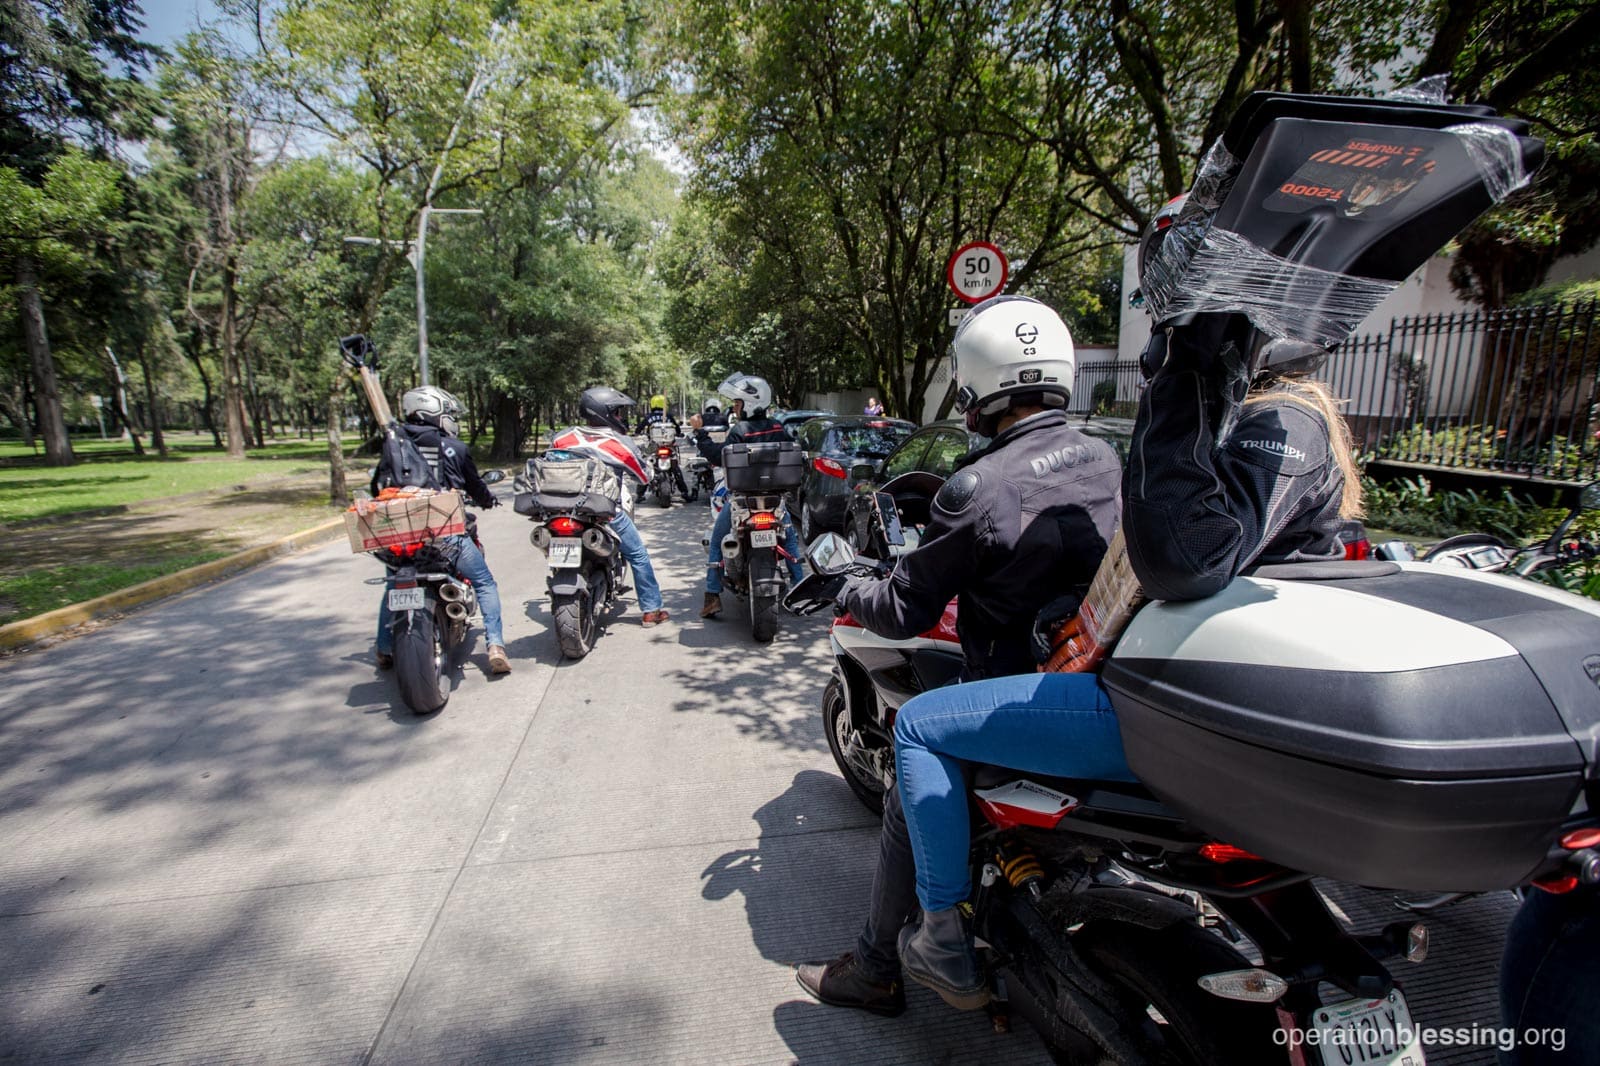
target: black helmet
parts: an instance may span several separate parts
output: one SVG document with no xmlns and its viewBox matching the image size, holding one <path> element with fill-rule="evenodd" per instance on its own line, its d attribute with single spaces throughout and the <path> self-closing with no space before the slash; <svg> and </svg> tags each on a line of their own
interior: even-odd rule
<svg viewBox="0 0 1600 1066">
<path fill-rule="evenodd" d="M 615 412 L 623 408 L 634 406 L 636 401 L 610 386 L 595 386 L 584 391 L 580 398 L 579 409 L 591 426 L 608 428 L 624 434 L 628 432 L 626 424 Z"/>
</svg>

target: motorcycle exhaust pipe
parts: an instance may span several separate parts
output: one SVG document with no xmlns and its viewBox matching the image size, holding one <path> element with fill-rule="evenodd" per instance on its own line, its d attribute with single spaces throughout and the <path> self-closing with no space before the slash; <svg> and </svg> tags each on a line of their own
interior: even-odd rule
<svg viewBox="0 0 1600 1066">
<path fill-rule="evenodd" d="M 445 603 L 444 610 L 447 617 L 452 621 L 460 622 L 466 619 L 469 613 L 465 605 L 462 602 L 458 601 L 449 601 Z"/>
<path fill-rule="evenodd" d="M 552 539 L 552 534 L 544 525 L 536 525 L 530 533 L 530 540 L 534 548 L 542 551 L 546 551 Z"/>
<path fill-rule="evenodd" d="M 723 541 L 723 550 L 724 558 L 738 555 L 740 550 L 740 543 L 737 537 L 730 536 Z"/>
<path fill-rule="evenodd" d="M 446 581 L 439 585 L 438 593 L 441 599 L 448 603 L 458 602 L 463 599 L 465 590 L 454 582 Z"/>
<path fill-rule="evenodd" d="M 581 540 L 584 548 L 602 557 L 609 557 L 613 552 L 615 545 L 599 528 L 591 527 L 584 530 L 581 536 Z"/>
</svg>

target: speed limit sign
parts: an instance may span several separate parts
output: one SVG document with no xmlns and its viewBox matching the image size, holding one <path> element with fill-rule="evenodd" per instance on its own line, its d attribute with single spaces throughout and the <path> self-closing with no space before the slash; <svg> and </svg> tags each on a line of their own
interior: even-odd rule
<svg viewBox="0 0 1600 1066">
<path fill-rule="evenodd" d="M 1005 256 L 997 246 L 988 242 L 976 241 L 962 246 L 951 257 L 947 265 L 947 280 L 951 289 L 958 298 L 969 303 L 976 303 L 1000 293 L 1004 288 L 1008 275 L 1008 264 Z"/>
</svg>

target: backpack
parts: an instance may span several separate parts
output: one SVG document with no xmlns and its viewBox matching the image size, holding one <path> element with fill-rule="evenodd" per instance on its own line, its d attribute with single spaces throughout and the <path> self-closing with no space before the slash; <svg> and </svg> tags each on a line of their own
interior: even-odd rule
<svg viewBox="0 0 1600 1066">
<path fill-rule="evenodd" d="M 411 437 L 397 421 L 386 426 L 374 482 L 377 488 L 404 487 L 442 490 L 446 487 L 440 480 L 438 474 Z"/>
</svg>

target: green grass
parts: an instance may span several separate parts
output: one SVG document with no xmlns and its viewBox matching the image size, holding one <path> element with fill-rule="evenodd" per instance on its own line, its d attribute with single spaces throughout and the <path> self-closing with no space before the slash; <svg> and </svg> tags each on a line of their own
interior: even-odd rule
<svg viewBox="0 0 1600 1066">
<path fill-rule="evenodd" d="M 70 467 L 48 467 L 38 460 L 17 457 L 28 453 L 17 444 L 0 444 L 0 523 L 139 503 L 154 499 L 227 488 L 269 479 L 325 471 L 327 463 L 326 443 L 301 441 L 279 444 L 252 451 L 244 460 L 230 460 L 206 438 L 203 445 L 196 439 L 174 449 L 174 455 L 164 461 L 152 453 L 136 458 L 125 445 L 114 451 L 86 448 L 79 452 L 79 461 Z M 347 453 L 358 443 L 351 437 L 345 441 Z"/>
<path fill-rule="evenodd" d="M 133 566 L 109 563 L 84 563 L 46 569 L 11 578 L 0 578 L 0 625 L 98 597 L 158 577 L 222 557 L 228 553 L 219 549 L 165 557 L 162 561 Z"/>
</svg>

